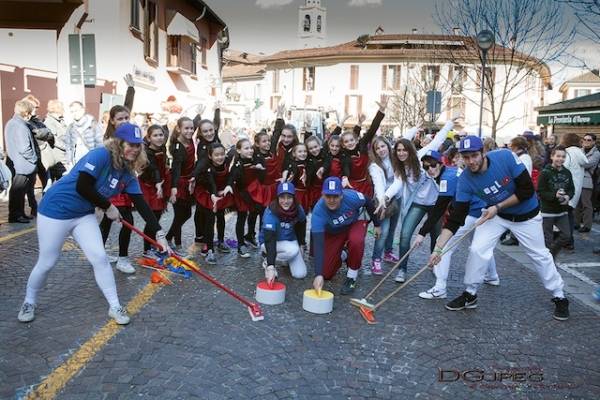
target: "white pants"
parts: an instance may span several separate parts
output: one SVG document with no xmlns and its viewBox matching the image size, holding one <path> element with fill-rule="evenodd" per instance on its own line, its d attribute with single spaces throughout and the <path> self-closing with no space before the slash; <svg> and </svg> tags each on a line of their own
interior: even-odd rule
<svg viewBox="0 0 600 400">
<path fill-rule="evenodd" d="M 435 291 L 445 291 L 446 289 L 448 275 L 452 256 L 457 247 L 454 247 L 442 256 L 441 261 L 434 267 L 433 271 L 436 278 L 436 283 L 434 287 Z M 471 216 L 467 216 L 464 223 L 446 245 L 445 248 L 451 246 L 463 237 L 465 233 L 475 224 L 478 218 Z M 487 269 L 485 271 L 485 279 L 492 280 L 498 279 L 495 260 L 492 253 L 492 256 L 487 265 Z"/>
<path fill-rule="evenodd" d="M 542 224 L 542 218 L 539 213 L 536 217 L 522 222 L 512 222 L 501 218 L 497 216 L 476 228 L 470 249 L 465 272 L 464 282 L 469 293 L 476 294 L 478 288 L 482 283 L 495 247 L 500 237 L 505 230 L 509 230 L 518 239 L 519 243 L 531 260 L 545 288 L 553 293 L 554 297 L 564 298 L 563 288 L 564 283 L 556 268 L 552 257 L 545 245 Z"/>
<path fill-rule="evenodd" d="M 56 264 L 61 253 L 62 247 L 68 235 L 72 235 L 92 265 L 97 283 L 111 307 L 120 307 L 113 271 L 105 251 L 98 223 L 94 214 L 90 214 L 79 218 L 64 220 L 50 218 L 38 213 L 37 222 L 37 230 L 39 246 L 39 253 L 38 260 L 28 279 L 25 302 L 35 304 L 39 290 L 44 286 L 49 272 Z"/>
<path fill-rule="evenodd" d="M 276 247 L 277 251 L 276 259 L 276 263 L 285 263 L 289 264 L 290 272 L 293 278 L 301 279 L 307 276 L 307 269 L 299 245 L 297 241 L 277 241 Z M 267 252 L 263 243 L 261 247 L 263 252 Z"/>
</svg>

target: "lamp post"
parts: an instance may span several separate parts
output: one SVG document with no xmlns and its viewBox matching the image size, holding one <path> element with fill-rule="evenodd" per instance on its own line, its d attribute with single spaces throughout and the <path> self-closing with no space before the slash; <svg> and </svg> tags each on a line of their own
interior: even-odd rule
<svg viewBox="0 0 600 400">
<path fill-rule="evenodd" d="M 480 106 L 479 123 L 479 129 L 478 136 L 481 137 L 482 135 L 482 123 L 484 99 L 485 77 L 485 70 L 487 54 L 488 50 L 494 45 L 495 41 L 493 32 L 489 30 L 481 30 L 477 35 L 477 42 L 478 46 L 482 53 L 481 80 Z"/>
</svg>

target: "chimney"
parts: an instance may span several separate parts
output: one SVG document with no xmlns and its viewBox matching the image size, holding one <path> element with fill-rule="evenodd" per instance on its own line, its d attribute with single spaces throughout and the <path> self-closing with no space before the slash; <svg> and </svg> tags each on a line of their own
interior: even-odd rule
<svg viewBox="0 0 600 400">
<path fill-rule="evenodd" d="M 591 72 L 597 76 L 600 76 L 600 72 L 599 69 L 595 68 L 597 69 L 592 69 Z"/>
<path fill-rule="evenodd" d="M 459 27 L 455 27 L 451 30 L 453 30 L 453 34 L 456 35 L 460 35 L 461 30 L 460 29 Z"/>
<path fill-rule="evenodd" d="M 412 34 L 414 35 L 418 34 L 418 29 L 416 28 L 412 28 Z"/>
</svg>

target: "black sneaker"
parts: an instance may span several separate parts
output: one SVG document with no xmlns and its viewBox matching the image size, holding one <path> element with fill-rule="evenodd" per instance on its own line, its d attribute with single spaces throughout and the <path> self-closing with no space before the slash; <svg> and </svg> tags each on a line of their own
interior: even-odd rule
<svg viewBox="0 0 600 400">
<path fill-rule="evenodd" d="M 219 242 L 217 246 L 217 250 L 221 253 L 230 253 L 231 251 L 230 247 L 226 244 L 223 242 Z"/>
<path fill-rule="evenodd" d="M 349 295 L 353 293 L 356 287 L 357 283 L 355 279 L 347 277 L 340 291 L 341 296 L 342 295 Z"/>
<path fill-rule="evenodd" d="M 445 305 L 448 310 L 455 311 L 466 309 L 471 309 L 477 307 L 477 295 L 473 295 L 465 291 L 461 295 Z"/>
<path fill-rule="evenodd" d="M 247 258 L 251 256 L 249 252 L 247 251 L 247 247 L 243 245 L 242 245 L 238 247 L 238 256 L 242 257 L 243 258 Z"/>
<path fill-rule="evenodd" d="M 249 245 L 254 248 L 258 248 L 258 243 L 255 237 L 253 236 L 245 236 L 244 239 L 245 243 Z"/>
<path fill-rule="evenodd" d="M 569 317 L 569 303 L 568 299 L 555 297 L 551 300 L 555 303 L 555 310 L 553 316 L 554 319 L 562 321 L 567 320 Z"/>
<path fill-rule="evenodd" d="M 517 239 L 511 235 L 512 236 L 507 237 L 505 240 L 501 241 L 501 244 L 505 246 L 515 246 L 519 245 L 519 243 Z"/>
</svg>

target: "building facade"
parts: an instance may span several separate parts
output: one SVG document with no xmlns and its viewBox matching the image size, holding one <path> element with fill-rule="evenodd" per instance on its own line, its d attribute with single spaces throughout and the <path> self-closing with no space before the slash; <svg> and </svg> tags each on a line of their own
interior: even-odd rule
<svg viewBox="0 0 600 400">
<path fill-rule="evenodd" d="M 173 95 L 184 110 L 200 103 L 211 107 L 221 90 L 221 53 L 228 45 L 225 23 L 201 0 L 91 0 L 81 5 L 72 12 L 58 35 L 56 31 L 33 31 L 13 28 L 0 30 L 0 35 L 6 35 L 7 40 L 0 40 L 0 77 L 2 81 L 2 127 L 12 115 L 13 101 L 29 93 L 41 98 L 44 107 L 48 99 L 57 98 L 68 104 L 73 101 L 83 101 L 88 112 L 97 117 L 113 105 L 122 103 L 126 88 L 123 78 L 128 73 L 133 75 L 136 91 L 133 111 L 140 113 L 162 113 L 161 104 Z M 11 82 L 4 84 L 6 71 L 27 76 L 24 87 L 10 90 Z M 11 50 L 31 48 L 31 53 Z M 48 80 L 40 83 L 40 78 Z M 45 114 L 43 107 L 40 114 Z"/>
<path fill-rule="evenodd" d="M 599 70 L 596 69 L 577 76 L 566 81 L 560 86 L 559 91 L 562 95 L 562 100 L 564 101 L 600 92 L 600 81 Z"/>
</svg>

